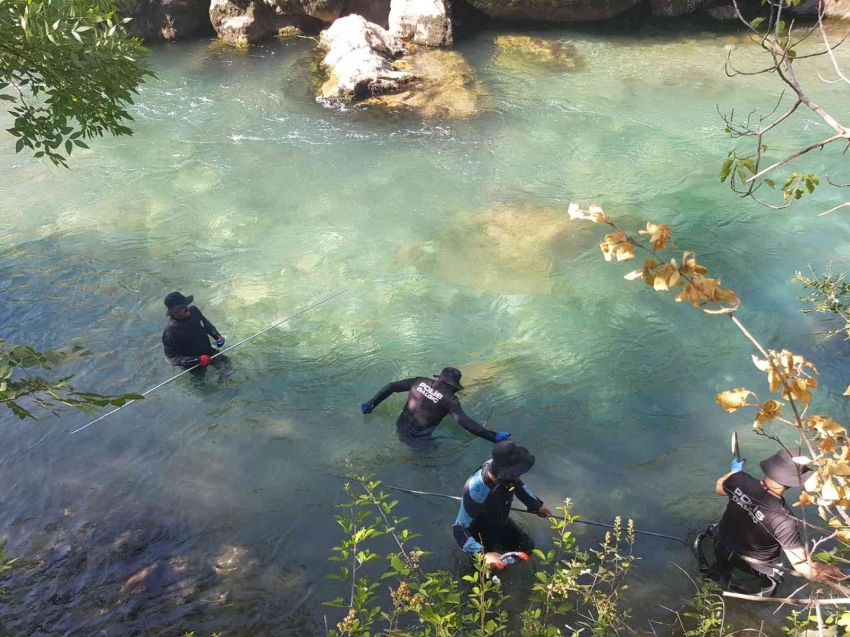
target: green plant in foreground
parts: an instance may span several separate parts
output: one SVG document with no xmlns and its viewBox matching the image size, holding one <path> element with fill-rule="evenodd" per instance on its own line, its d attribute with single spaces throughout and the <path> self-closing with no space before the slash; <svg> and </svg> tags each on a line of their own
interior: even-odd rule
<svg viewBox="0 0 850 637">
<path fill-rule="evenodd" d="M 28 345 L 11 345 L 0 339 L 0 402 L 21 419 L 37 419 L 30 409 L 36 407 L 56 415 L 56 405 L 62 405 L 90 413 L 98 407 L 124 405 L 127 401 L 144 399 L 141 395 L 131 394 L 111 396 L 90 392 L 79 392 L 70 384 L 73 374 L 53 380 L 33 373 L 36 369 L 42 372 L 50 371 L 61 365 L 79 361 L 83 357 L 91 355 L 90 351 L 82 347 L 75 338 L 68 347 L 41 352 Z"/>
<path fill-rule="evenodd" d="M 809 265 L 810 277 L 804 275 L 799 271 L 795 273 L 793 280 L 801 284 L 803 288 L 809 292 L 808 296 L 798 297 L 799 301 L 806 303 L 810 306 L 801 310 L 804 315 L 814 312 L 819 313 L 835 314 L 843 323 L 843 327 L 828 332 L 829 337 L 844 332 L 850 339 L 850 285 L 845 281 L 846 273 L 832 274 L 831 267 L 818 276 L 810 263 Z"/>
<path fill-rule="evenodd" d="M 36 157 L 46 156 L 56 165 L 65 165 L 74 147 L 89 148 L 83 140 L 110 135 L 129 135 L 133 132 L 126 124 L 133 119 L 126 110 L 141 83 L 151 74 L 140 62 L 147 52 L 138 39 L 127 36 L 123 25 L 129 20 L 117 18 L 115 0 L 4 0 L 0 14 L 0 100 L 7 102 L 14 122 L 8 132 L 17 138 L 16 153 L 28 147 Z"/>
<path fill-rule="evenodd" d="M 331 636 L 446 637 L 465 635 L 483 637 L 507 634 L 509 617 L 503 606 L 507 597 L 498 578 L 491 575 L 481 556 L 476 556 L 470 573 L 459 578 L 444 570 L 428 572 L 421 567 L 422 550 L 407 545 L 418 537 L 400 526 L 407 520 L 392 514 L 398 502 L 378 489 L 380 483 L 365 477 L 360 483 L 365 493 L 354 493 L 350 482 L 344 488 L 349 500 L 338 506 L 346 512 L 335 517 L 345 534 L 343 541 L 333 549 L 331 560 L 340 564 L 339 571 L 327 577 L 345 584 L 348 592 L 325 604 L 347 610 L 345 616 L 327 634 Z M 636 559 L 631 554 L 634 537 L 631 521 L 623 530 L 617 518 L 614 529 L 598 549 L 578 551 L 569 526 L 577 517 L 570 515 L 568 502 L 561 510 L 566 520 L 551 519 L 555 548 L 547 552 L 535 551 L 535 558 L 540 562 L 529 608 L 522 613 L 522 635 L 544 637 L 590 635 L 597 637 L 614 634 L 625 627 L 631 611 L 622 603 L 622 592 L 627 589 L 624 579 Z M 389 552 L 382 554 L 372 548 L 378 541 L 390 546 Z M 382 591 L 385 580 L 390 585 Z"/>
</svg>

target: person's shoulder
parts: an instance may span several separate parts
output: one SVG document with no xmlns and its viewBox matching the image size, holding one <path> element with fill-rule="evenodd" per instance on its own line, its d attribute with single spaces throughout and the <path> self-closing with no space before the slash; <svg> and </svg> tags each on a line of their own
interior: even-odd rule
<svg viewBox="0 0 850 637">
<path fill-rule="evenodd" d="M 748 474 L 742 471 L 738 471 L 730 475 L 724 482 L 724 486 L 735 486 L 739 488 L 743 491 L 750 491 L 761 488 L 760 481 Z"/>
</svg>

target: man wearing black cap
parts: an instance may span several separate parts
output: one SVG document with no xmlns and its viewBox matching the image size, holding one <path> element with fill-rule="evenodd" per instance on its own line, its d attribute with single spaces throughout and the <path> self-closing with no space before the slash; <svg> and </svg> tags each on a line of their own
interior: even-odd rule
<svg viewBox="0 0 850 637">
<path fill-rule="evenodd" d="M 170 365 L 190 368 L 196 366 L 206 367 L 211 361 L 211 357 L 217 353 L 208 340 L 213 339 L 218 347 L 224 346 L 225 339 L 199 309 L 191 304 L 194 300 L 194 296 L 185 296 L 178 292 L 172 292 L 166 296 L 164 302 L 169 320 L 162 334 L 162 340 L 165 356 Z M 218 356 L 215 362 L 225 362 L 223 356 Z"/>
<path fill-rule="evenodd" d="M 457 368 L 447 367 L 432 379 L 421 377 L 410 378 L 391 383 L 382 388 L 370 401 L 361 404 L 362 414 L 370 414 L 372 410 L 393 393 L 408 391 L 408 400 L 396 423 L 401 439 L 429 439 L 446 414 L 450 414 L 459 425 L 471 433 L 490 442 L 496 442 L 507 440 L 511 434 L 504 431 L 498 433 L 485 428 L 464 413 L 456 394 L 464 388 L 460 383 L 462 374 Z"/>
<path fill-rule="evenodd" d="M 773 596 L 782 580 L 782 572 L 772 566 L 783 551 L 794 570 L 806 576 L 819 579 L 839 580 L 844 578 L 844 573 L 837 567 L 813 561 L 810 570 L 807 550 L 801 540 L 796 519 L 782 496 L 789 488 L 800 487 L 813 472 L 811 468 L 795 462 L 788 450 L 782 450 L 759 464 L 765 476 L 761 481 L 743 471 L 744 461 L 733 460 L 731 471 L 717 480 L 715 490 L 717 495 L 728 497 L 729 501 L 722 520 L 697 538 L 696 548 L 703 573 L 719 581 L 723 587 L 734 591 L 766 597 Z"/>
<path fill-rule="evenodd" d="M 467 553 L 484 553 L 485 561 L 491 569 L 501 570 L 507 565 L 499 558 L 502 553 L 512 551 L 530 552 L 534 547 L 530 538 L 509 518 L 514 495 L 532 512 L 543 518 L 550 517 L 551 511 L 524 484 L 519 478 L 535 464 L 535 458 L 526 448 L 515 445 L 512 441 L 504 441 L 493 445 L 492 459 L 487 461 L 467 481 L 464 486 L 459 514 L 453 526 L 453 535 L 460 548 Z"/>
</svg>

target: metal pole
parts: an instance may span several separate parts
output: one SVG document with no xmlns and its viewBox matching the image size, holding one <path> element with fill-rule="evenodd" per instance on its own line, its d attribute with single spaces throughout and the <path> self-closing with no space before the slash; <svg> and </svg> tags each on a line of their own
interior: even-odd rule
<svg viewBox="0 0 850 637">
<path fill-rule="evenodd" d="M 280 320 L 261 331 L 218 352 L 210 358 L 213 359 L 255 338 L 288 321 L 312 309 L 321 305 L 342 294 L 348 290 L 348 287 L 285 318 Z M 131 400 L 123 405 L 103 415 L 83 426 L 68 433 L 74 434 L 79 432 L 132 404 L 137 400 Z M 167 380 L 145 391 L 141 396 L 146 396 L 169 383 L 199 367 L 198 364 L 173 376 Z"/>
<path fill-rule="evenodd" d="M 414 495 L 440 498 L 461 501 L 461 497 L 435 493 L 419 491 L 386 485 L 381 483 L 380 487 L 386 489 L 397 491 Z M 679 542 L 687 546 L 690 544 L 684 539 L 669 535 L 635 529 L 634 532 L 637 534 L 667 539 Z M 616 528 L 612 525 L 579 519 L 573 521 L 582 524 L 611 529 Z M 344 480 L 349 480 L 359 482 L 363 485 L 363 481 L 358 478 L 329 473 L 325 473 L 324 475 Z M 511 510 L 521 513 L 535 515 L 534 513 L 523 509 L 513 508 Z M 552 515 L 551 517 L 561 520 L 565 520 L 562 516 Z"/>
</svg>

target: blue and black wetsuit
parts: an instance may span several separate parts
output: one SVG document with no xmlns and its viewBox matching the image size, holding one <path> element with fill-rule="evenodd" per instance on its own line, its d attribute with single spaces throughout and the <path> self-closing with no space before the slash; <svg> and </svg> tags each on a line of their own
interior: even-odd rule
<svg viewBox="0 0 850 637">
<path fill-rule="evenodd" d="M 509 482 L 494 481 L 488 469 L 492 461 L 488 461 L 468 479 L 463 488 L 461 505 L 458 516 L 453 526 L 453 535 L 458 545 L 467 553 L 518 551 L 533 551 L 533 543 L 528 535 L 519 528 L 510 518 L 511 506 L 515 495 L 532 512 L 538 511 L 543 504 L 520 480 Z"/>
<path fill-rule="evenodd" d="M 421 377 L 416 377 L 390 383 L 381 389 L 370 401 L 375 407 L 394 393 L 408 391 L 408 398 L 404 409 L 397 420 L 397 426 L 401 435 L 417 438 L 429 438 L 446 415 L 450 415 L 462 427 L 474 435 L 494 443 L 496 432 L 487 429 L 465 414 L 461 407 L 454 388 L 438 380 Z"/>
</svg>

